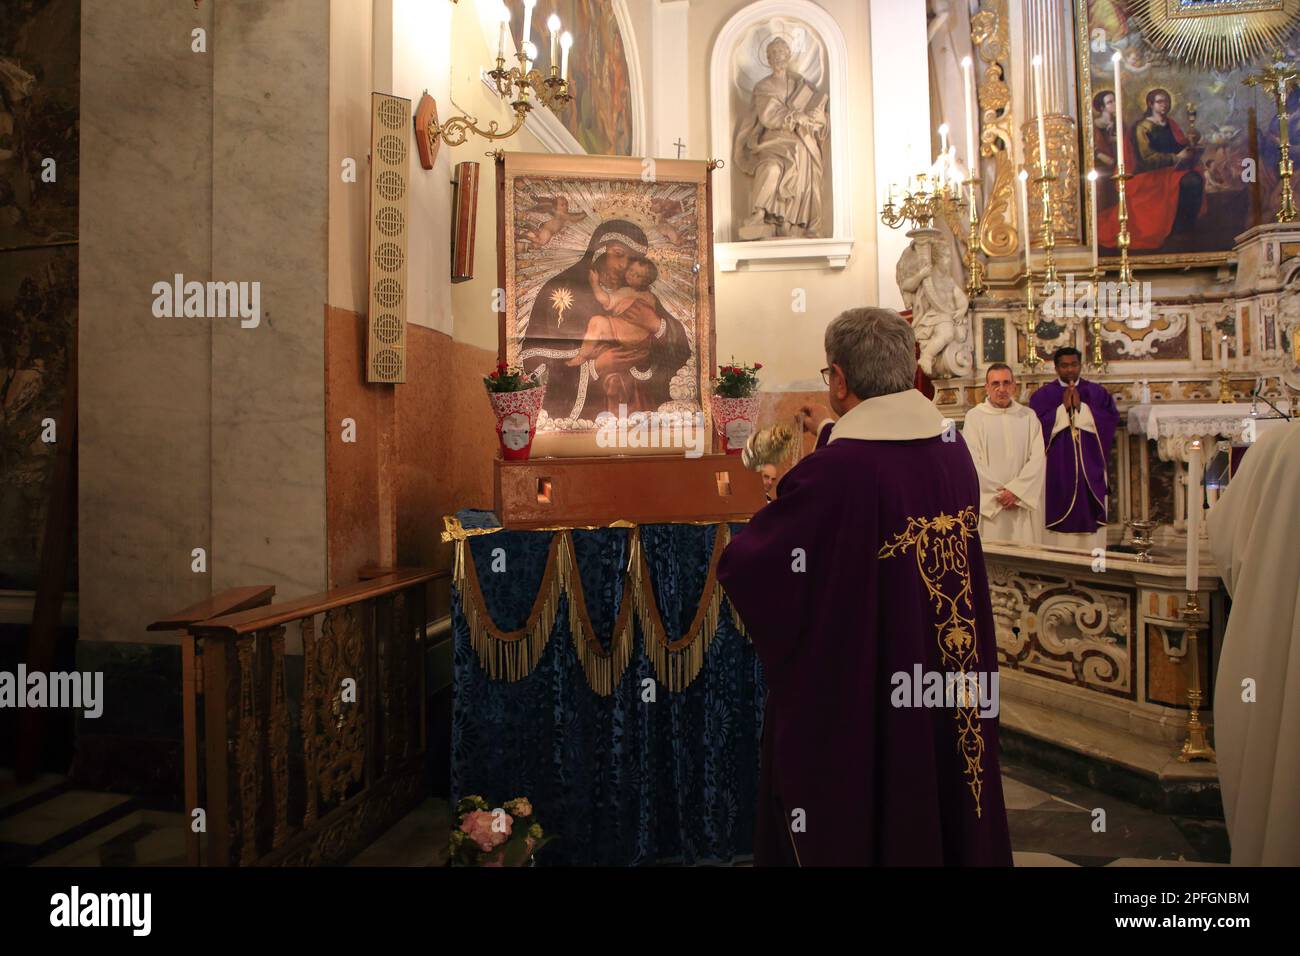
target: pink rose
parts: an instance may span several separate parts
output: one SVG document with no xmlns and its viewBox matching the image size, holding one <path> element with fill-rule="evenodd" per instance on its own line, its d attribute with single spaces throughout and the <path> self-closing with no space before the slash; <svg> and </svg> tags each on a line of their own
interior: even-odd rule
<svg viewBox="0 0 1300 956">
<path fill-rule="evenodd" d="M 482 851 L 489 852 L 507 841 L 511 833 L 513 821 L 509 815 L 502 812 L 499 815 L 489 811 L 476 810 L 466 816 L 460 827 Z M 498 817 L 501 822 L 497 823 Z"/>
</svg>

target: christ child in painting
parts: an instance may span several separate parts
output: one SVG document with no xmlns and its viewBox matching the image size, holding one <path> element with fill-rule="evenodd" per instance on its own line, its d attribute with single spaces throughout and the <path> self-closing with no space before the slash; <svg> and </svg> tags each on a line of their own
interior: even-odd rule
<svg viewBox="0 0 1300 956">
<path fill-rule="evenodd" d="M 625 277 L 626 285 L 613 291 L 606 291 L 600 283 L 598 268 L 593 268 L 589 274 L 592 293 L 608 314 L 595 315 L 589 320 L 582 345 L 577 355 L 565 364 L 577 366 L 590 359 L 596 359 L 596 371 L 601 374 L 624 367 L 641 357 L 637 352 L 648 351 L 648 339 L 658 328 L 660 321 L 655 311 L 656 299 L 649 289 L 659 276 L 655 263 L 644 257 L 633 257 L 629 263 Z"/>
</svg>

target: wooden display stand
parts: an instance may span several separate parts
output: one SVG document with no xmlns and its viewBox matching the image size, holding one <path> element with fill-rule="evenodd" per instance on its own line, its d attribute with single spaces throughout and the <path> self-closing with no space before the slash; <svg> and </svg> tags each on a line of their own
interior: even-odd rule
<svg viewBox="0 0 1300 956">
<path fill-rule="evenodd" d="M 601 526 L 623 519 L 637 524 L 697 521 L 744 521 L 765 503 L 760 475 L 742 466 L 739 455 L 711 454 L 690 459 L 685 456 L 550 458 L 508 463 L 498 458 L 494 464 L 494 508 L 506 529 Z"/>
</svg>

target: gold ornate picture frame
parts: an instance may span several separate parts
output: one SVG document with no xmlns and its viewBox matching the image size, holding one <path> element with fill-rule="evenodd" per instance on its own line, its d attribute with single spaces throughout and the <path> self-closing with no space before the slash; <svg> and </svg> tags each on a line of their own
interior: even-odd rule
<svg viewBox="0 0 1300 956">
<path fill-rule="evenodd" d="M 1286 37 L 1284 55 L 1294 55 L 1300 0 L 1181 5 L 1171 0 L 1074 0 L 1081 173 L 1095 166 L 1100 174 L 1098 212 L 1103 265 L 1115 265 L 1119 256 L 1105 253 L 1107 211 L 1116 202 L 1111 174 L 1103 157 L 1117 136 L 1093 101 L 1113 91 L 1111 56 L 1119 51 L 1124 63 L 1122 81 L 1126 171 L 1129 175 L 1129 233 L 1146 218 L 1163 220 L 1178 202 L 1199 207 L 1188 230 L 1189 209 L 1174 214 L 1168 235 L 1152 248 L 1130 245 L 1130 259 L 1136 269 L 1218 265 L 1230 260 L 1236 236 L 1257 224 L 1274 221 L 1279 185 L 1276 157 L 1277 120 L 1272 100 L 1243 84 L 1256 63 L 1236 60 L 1217 69 L 1200 60 L 1258 53 L 1259 45 L 1241 47 L 1242 39 L 1266 24 L 1259 18 L 1289 17 L 1287 24 L 1273 24 L 1264 34 Z M 1138 129 L 1150 108 L 1148 100 L 1163 91 L 1169 97 L 1170 151 L 1189 145 L 1195 158 L 1189 164 L 1201 183 L 1171 184 L 1165 189 L 1140 187 L 1159 185 L 1139 181 L 1148 172 L 1134 154 Z M 1243 176 L 1242 160 L 1249 160 L 1250 175 Z"/>
<path fill-rule="evenodd" d="M 682 454 L 665 447 L 611 447 L 598 441 L 601 414 L 656 413 L 664 422 L 687 415 L 709 440 L 711 428 L 707 396 L 715 350 L 710 170 L 707 162 L 594 156 L 504 153 L 498 157 L 498 263 L 501 301 L 499 347 L 501 360 L 531 371 L 545 367 L 547 390 L 532 455 Z"/>
</svg>

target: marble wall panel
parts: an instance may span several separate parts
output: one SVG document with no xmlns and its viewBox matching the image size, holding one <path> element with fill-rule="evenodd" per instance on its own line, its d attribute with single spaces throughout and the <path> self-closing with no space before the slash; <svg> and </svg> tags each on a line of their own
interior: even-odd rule
<svg viewBox="0 0 1300 956">
<path fill-rule="evenodd" d="M 159 4 L 143 0 L 85 0 L 81 6 L 81 124 L 79 402 L 80 639 L 137 640 L 151 619 L 209 596 L 210 578 L 191 572 L 191 549 L 210 545 L 211 383 L 211 328 L 207 320 L 154 317 L 152 284 L 181 272 L 187 279 L 208 280 L 212 261 L 212 56 L 191 50 L 191 30 L 212 28 L 213 5 Z"/>
<path fill-rule="evenodd" d="M 258 0 L 225 0 L 214 5 L 212 135 L 212 278 L 219 281 L 261 282 L 260 325 L 250 329 L 231 319 L 210 319 L 212 346 L 212 460 L 212 586 L 216 589 L 264 581 L 277 585 L 281 601 L 326 587 L 323 303 L 327 290 L 329 24 L 329 5 L 309 0 L 268 4 Z"/>
</svg>

